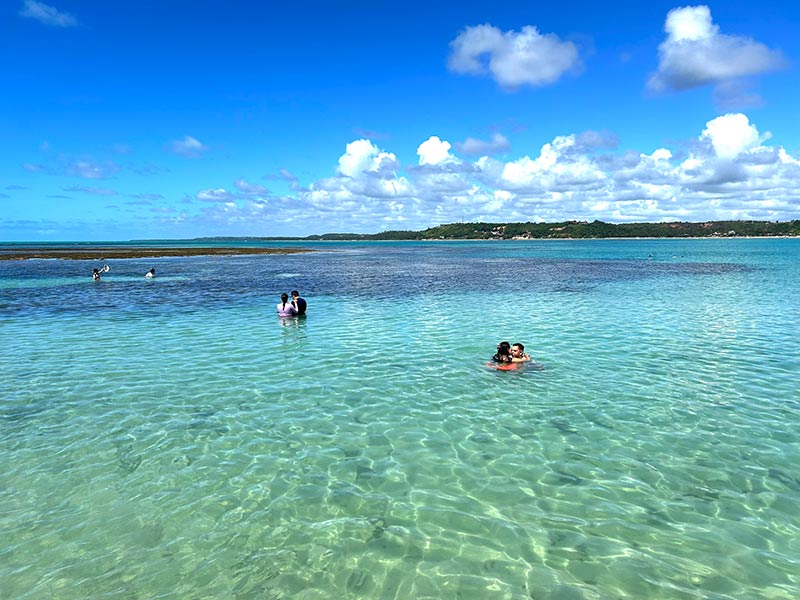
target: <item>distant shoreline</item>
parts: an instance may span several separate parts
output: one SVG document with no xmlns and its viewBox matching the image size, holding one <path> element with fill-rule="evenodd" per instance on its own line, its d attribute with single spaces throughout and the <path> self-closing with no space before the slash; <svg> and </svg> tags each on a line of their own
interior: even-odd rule
<svg viewBox="0 0 800 600">
<path fill-rule="evenodd" d="M 255 255 L 268 254 L 289 254 L 314 252 L 307 248 L 274 248 L 212 247 L 170 247 L 166 248 L 152 247 L 101 247 L 83 246 L 79 249 L 75 248 L 55 248 L 48 244 L 44 247 L 33 244 L 28 246 L 14 247 L 6 252 L 4 247 L 0 245 L 0 260 L 56 259 L 71 260 L 103 260 L 171 257 Z"/>
</svg>

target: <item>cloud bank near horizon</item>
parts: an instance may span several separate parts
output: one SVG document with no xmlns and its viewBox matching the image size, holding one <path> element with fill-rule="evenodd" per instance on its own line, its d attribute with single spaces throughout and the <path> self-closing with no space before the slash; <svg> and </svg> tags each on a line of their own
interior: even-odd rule
<svg viewBox="0 0 800 600">
<path fill-rule="evenodd" d="M 517 221 L 550 222 L 569 220 L 599 220 L 613 223 L 726 220 L 761 220 L 782 221 L 800 218 L 800 160 L 780 145 L 768 145 L 772 133 L 759 131 L 744 113 L 726 113 L 707 122 L 694 139 L 645 151 L 617 151 L 618 140 L 612 133 L 591 131 L 559 135 L 531 153 L 503 160 L 485 154 L 475 159 L 459 152 L 446 140 L 433 135 L 416 146 L 416 161 L 404 164 L 396 154 L 363 137 L 346 144 L 331 175 L 306 183 L 294 176 L 281 178 L 289 191 L 282 195 L 240 176 L 228 185 L 215 185 L 185 193 L 179 204 L 167 194 L 76 185 L 61 188 L 68 193 L 97 197 L 118 197 L 123 205 L 148 207 L 150 216 L 141 218 L 149 231 L 192 231 L 191 235 L 305 235 L 330 232 L 372 233 L 392 229 L 422 229 L 439 224 L 462 221 L 512 222 Z M 95 169 L 74 170 L 71 175 L 90 180 L 97 178 Z M 261 178 L 280 181 L 273 176 L 265 175 Z"/>
<path fill-rule="evenodd" d="M 234 184 L 238 190 L 214 189 L 197 191 L 194 200 L 209 203 L 195 219 L 228 230 L 236 224 L 247 224 L 253 235 L 260 230 L 275 232 L 282 228 L 320 234 L 316 223 L 329 223 L 328 231 L 369 233 L 387 229 L 422 229 L 437 224 L 461 221 L 523 221 L 548 222 L 575 219 L 614 222 L 736 220 L 788 220 L 800 218 L 800 161 L 781 146 L 766 145 L 772 134 L 760 132 L 744 113 L 727 113 L 707 122 L 696 137 L 672 148 L 657 148 L 648 152 L 614 152 L 614 137 L 593 132 L 557 136 L 534 153 L 505 161 L 485 155 L 470 161 L 455 154 L 450 143 L 433 135 L 417 146 L 417 164 L 402 164 L 395 154 L 364 138 L 347 144 L 335 174 L 298 187 L 291 195 L 244 193 L 241 182 Z"/>
</svg>

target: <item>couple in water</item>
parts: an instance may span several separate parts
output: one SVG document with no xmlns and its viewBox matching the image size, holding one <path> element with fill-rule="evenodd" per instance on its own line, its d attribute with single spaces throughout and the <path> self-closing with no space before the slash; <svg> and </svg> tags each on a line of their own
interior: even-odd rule
<svg viewBox="0 0 800 600">
<path fill-rule="evenodd" d="M 278 316 L 283 317 L 301 316 L 306 314 L 307 302 L 299 296 L 299 293 L 296 289 L 291 292 L 292 299 L 290 303 L 289 298 L 286 293 L 281 294 L 281 302 L 277 304 L 277 308 Z"/>
<path fill-rule="evenodd" d="M 524 352 L 524 345 L 520 343 L 511 344 L 505 340 L 497 345 L 497 352 L 492 358 L 492 362 L 488 365 L 495 366 L 499 366 L 523 363 L 532 361 L 530 355 Z"/>
</svg>

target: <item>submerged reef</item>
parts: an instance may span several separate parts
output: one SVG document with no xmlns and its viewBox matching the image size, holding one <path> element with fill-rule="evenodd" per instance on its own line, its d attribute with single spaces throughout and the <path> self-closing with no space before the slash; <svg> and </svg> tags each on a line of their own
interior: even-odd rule
<svg viewBox="0 0 800 600">
<path fill-rule="evenodd" d="M 66 248 L 29 246 L 31 247 L 15 247 L 11 249 L 0 251 L 0 260 L 53 259 L 78 260 L 95 260 L 118 259 L 220 255 L 288 254 L 314 251 L 306 248 L 222 247 L 96 247 Z"/>
</svg>

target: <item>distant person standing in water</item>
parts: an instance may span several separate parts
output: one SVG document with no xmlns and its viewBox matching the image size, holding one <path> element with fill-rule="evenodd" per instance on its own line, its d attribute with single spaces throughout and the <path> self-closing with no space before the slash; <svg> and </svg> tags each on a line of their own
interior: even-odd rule
<svg viewBox="0 0 800 600">
<path fill-rule="evenodd" d="M 94 267 L 92 276 L 94 281 L 100 281 L 101 277 L 101 273 L 104 273 L 109 271 L 110 270 L 108 265 L 103 265 L 103 267 L 99 268 L 95 268 Z"/>
<path fill-rule="evenodd" d="M 292 303 L 295 307 L 298 315 L 306 315 L 307 304 L 306 300 L 300 297 L 298 290 L 294 290 L 291 292 L 292 298 Z"/>
<path fill-rule="evenodd" d="M 277 311 L 279 317 L 288 317 L 297 316 L 297 310 L 294 305 L 290 302 L 287 294 L 283 293 L 281 296 L 281 302 L 277 304 Z"/>
<path fill-rule="evenodd" d="M 154 278 L 155 276 L 155 268 L 151 268 L 145 275 L 146 278 Z"/>
</svg>

